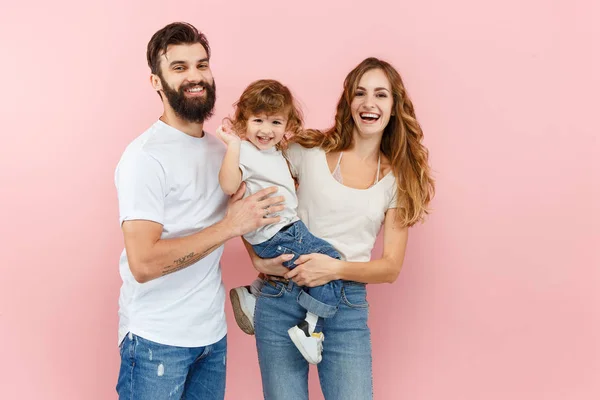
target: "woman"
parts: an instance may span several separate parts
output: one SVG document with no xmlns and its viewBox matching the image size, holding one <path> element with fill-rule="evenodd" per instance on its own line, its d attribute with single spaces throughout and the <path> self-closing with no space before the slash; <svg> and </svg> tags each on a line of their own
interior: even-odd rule
<svg viewBox="0 0 600 400">
<path fill-rule="evenodd" d="M 334 127 L 325 132 L 310 130 L 295 138 L 287 153 L 292 173 L 298 180 L 299 216 L 313 234 L 331 243 L 343 256 L 343 261 L 321 254 L 302 255 L 298 260 L 296 269 L 289 270 L 281 265 L 286 256 L 262 260 L 249 248 L 254 267 L 267 276 L 256 303 L 254 325 L 265 399 L 308 399 L 308 364 L 290 340 L 286 329 L 302 320 L 305 310 L 296 302 L 303 286 L 314 287 L 338 279 L 344 280 L 338 312 L 324 321 L 323 361 L 317 366 L 322 390 L 326 399 L 371 399 L 373 390 L 370 333 L 367 323 L 368 307 L 365 284 L 394 282 L 400 272 L 405 252 L 409 227 L 423 219 L 434 192 L 434 185 L 428 164 L 428 152 L 421 142 L 423 135 L 400 76 L 389 63 L 369 57 L 359 64 L 345 79 L 344 90 L 338 104 Z M 383 256 L 379 259 L 371 261 L 369 256 L 382 225 L 384 230 Z"/>
</svg>

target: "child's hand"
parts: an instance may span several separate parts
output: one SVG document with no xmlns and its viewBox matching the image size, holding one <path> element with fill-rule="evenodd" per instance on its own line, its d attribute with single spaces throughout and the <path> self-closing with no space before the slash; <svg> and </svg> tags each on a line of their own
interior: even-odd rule
<svg viewBox="0 0 600 400">
<path fill-rule="evenodd" d="M 228 146 L 234 144 L 239 144 L 242 140 L 236 135 L 227 127 L 223 125 L 222 125 L 217 128 L 216 132 L 219 138 Z"/>
</svg>

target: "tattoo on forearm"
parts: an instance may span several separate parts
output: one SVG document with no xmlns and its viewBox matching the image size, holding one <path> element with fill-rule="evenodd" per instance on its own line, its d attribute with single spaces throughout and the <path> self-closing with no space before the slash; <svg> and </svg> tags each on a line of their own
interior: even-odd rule
<svg viewBox="0 0 600 400">
<path fill-rule="evenodd" d="M 199 254 L 193 252 L 185 256 L 175 260 L 173 265 L 170 265 L 163 268 L 162 275 L 166 275 L 180 270 L 185 268 L 195 263 L 204 257 L 219 246 L 214 246 Z"/>
</svg>

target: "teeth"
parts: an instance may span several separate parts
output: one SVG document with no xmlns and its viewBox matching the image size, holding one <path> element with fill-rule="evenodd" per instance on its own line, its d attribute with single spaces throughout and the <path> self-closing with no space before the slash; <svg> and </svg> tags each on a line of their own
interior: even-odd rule
<svg viewBox="0 0 600 400">
<path fill-rule="evenodd" d="M 372 113 L 361 113 L 360 116 L 364 118 L 379 118 L 379 115 Z"/>
<path fill-rule="evenodd" d="M 195 87 L 190 89 L 186 90 L 189 92 L 199 92 L 203 90 L 203 87 Z"/>
</svg>

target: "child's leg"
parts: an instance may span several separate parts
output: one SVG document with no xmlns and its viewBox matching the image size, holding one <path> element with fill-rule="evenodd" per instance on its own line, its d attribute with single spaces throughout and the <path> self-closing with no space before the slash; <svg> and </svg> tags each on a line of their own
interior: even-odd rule
<svg viewBox="0 0 600 400">
<path fill-rule="evenodd" d="M 311 331 L 317 332 L 321 332 L 323 323 L 322 318 L 329 318 L 334 316 L 341 299 L 341 293 L 343 284 L 341 280 L 335 281 L 331 281 L 324 285 L 306 288 L 304 292 L 300 294 L 298 301 L 300 305 L 307 309 L 308 313 L 313 314 L 319 317 L 316 321 Z M 324 246 L 319 248 L 317 252 L 337 259 L 341 258 L 340 254 L 330 245 L 326 241 Z M 311 316 L 307 321 L 310 326 L 315 317 Z"/>
<path fill-rule="evenodd" d="M 318 364 L 322 358 L 322 349 L 324 338 L 324 334 L 322 333 L 323 319 L 331 317 L 335 314 L 341 295 L 342 281 L 332 281 L 325 285 L 314 288 L 306 289 L 309 291 L 301 291 L 297 302 L 307 310 L 306 319 L 288 330 L 288 334 L 300 352 L 309 363 Z M 331 304 L 327 304 L 319 300 L 324 300 Z M 314 298 L 311 294 L 316 295 L 319 299 Z"/>
<path fill-rule="evenodd" d="M 263 278 L 259 275 L 249 286 L 245 286 L 234 288 L 230 290 L 230 298 L 236 322 L 239 327 L 246 333 L 252 335 L 254 334 L 254 314 L 256 299 L 261 291 L 265 283 Z M 262 258 L 273 258 L 283 254 L 290 253 L 283 244 L 287 243 L 295 237 L 294 230 L 286 227 L 279 232 L 272 238 L 265 242 L 253 246 L 257 255 Z M 291 263 L 297 259 L 298 255 L 294 253 L 294 258 L 287 263 Z"/>
<path fill-rule="evenodd" d="M 336 280 L 321 286 L 306 288 L 305 292 L 309 295 L 307 296 L 301 295 L 298 300 L 299 303 L 309 311 L 309 313 L 313 313 L 319 317 L 315 325 L 314 332 L 319 332 L 322 330 L 323 318 L 332 318 L 336 311 L 341 299 L 342 281 Z"/>
<path fill-rule="evenodd" d="M 322 347 L 324 339 L 324 335 L 322 332 L 323 322 L 323 318 L 329 318 L 334 316 L 336 312 L 341 298 L 342 281 L 333 281 L 324 285 L 313 288 L 307 288 L 301 292 L 298 298 L 298 303 L 307 310 L 306 319 L 288 330 L 288 334 L 298 349 L 308 362 L 315 364 L 319 363 L 322 358 Z M 297 251 L 302 254 L 317 253 L 321 253 L 339 259 L 340 255 L 330 244 L 323 240 L 314 236 L 304 227 L 302 234 L 302 245 Z"/>
</svg>

